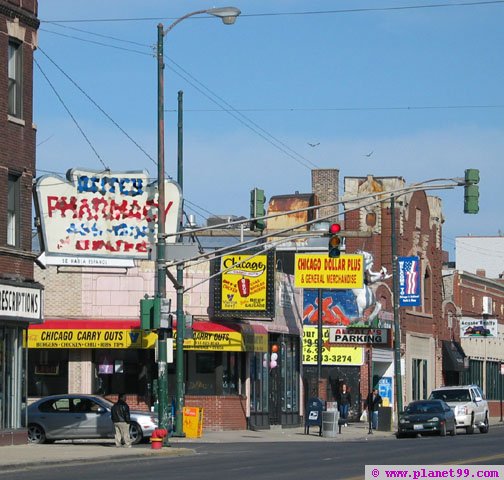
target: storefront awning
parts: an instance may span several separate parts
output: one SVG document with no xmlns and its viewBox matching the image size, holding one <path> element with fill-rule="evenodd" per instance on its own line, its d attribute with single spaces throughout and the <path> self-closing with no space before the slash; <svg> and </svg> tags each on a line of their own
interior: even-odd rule
<svg viewBox="0 0 504 480">
<path fill-rule="evenodd" d="M 38 325 L 31 325 L 28 331 L 26 344 L 28 348 L 69 348 L 73 349 L 90 348 L 108 349 L 113 348 L 153 348 L 157 339 L 157 333 L 140 331 L 140 321 L 135 319 L 127 320 L 86 320 L 52 319 Z M 268 348 L 268 333 L 265 327 L 258 325 L 231 323 L 224 324 L 208 321 L 195 320 L 193 324 L 193 339 L 184 339 L 184 350 L 215 351 L 231 351 L 266 352 Z M 176 328 L 173 335 L 176 339 Z"/>
<path fill-rule="evenodd" d="M 443 370 L 448 371 L 454 371 L 459 372 L 465 370 L 464 361 L 465 355 L 463 350 L 461 346 L 458 342 L 452 341 L 442 341 L 442 349 L 443 353 L 442 362 Z"/>
<path fill-rule="evenodd" d="M 224 324 L 208 321 L 193 321 L 193 339 L 185 339 L 184 344 L 184 350 L 223 351 L 235 351 L 266 352 L 268 348 L 268 337 L 266 328 L 259 325 L 228 323 Z"/>
</svg>

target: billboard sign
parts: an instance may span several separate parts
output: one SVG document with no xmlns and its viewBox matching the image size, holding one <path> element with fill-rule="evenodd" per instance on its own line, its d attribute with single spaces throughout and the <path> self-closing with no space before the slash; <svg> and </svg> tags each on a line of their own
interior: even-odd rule
<svg viewBox="0 0 504 480">
<path fill-rule="evenodd" d="M 477 337 L 497 337 L 498 323 L 497 319 L 479 319 L 464 317 L 460 319 L 460 338 Z"/>
<path fill-rule="evenodd" d="M 259 316 L 272 318 L 275 313 L 275 256 L 274 252 L 262 253 L 256 253 L 252 251 L 225 255 L 213 261 L 213 273 L 216 277 L 214 293 L 214 310 L 216 316 L 228 316 L 245 318 Z"/>
<path fill-rule="evenodd" d="M 149 177 L 146 171 L 117 172 L 72 169 L 67 172 L 67 179 L 52 175 L 47 175 L 37 179 L 35 187 L 36 196 L 35 203 L 42 235 L 43 249 L 47 255 L 53 255 L 75 257 L 94 257 L 147 259 L 150 247 L 156 243 L 157 231 L 158 192 L 156 183 L 149 183 Z M 176 233 L 181 215 L 181 192 L 177 183 L 165 180 L 165 209 L 166 217 L 165 230 L 167 234 Z M 167 242 L 175 242 L 176 237 L 167 237 Z"/>
<path fill-rule="evenodd" d="M 361 345 L 341 346 L 331 345 L 329 328 L 322 328 L 322 352 L 321 365 L 359 366 L 364 364 L 364 349 Z M 303 326 L 303 364 L 308 365 L 318 365 L 318 328 Z"/>
</svg>

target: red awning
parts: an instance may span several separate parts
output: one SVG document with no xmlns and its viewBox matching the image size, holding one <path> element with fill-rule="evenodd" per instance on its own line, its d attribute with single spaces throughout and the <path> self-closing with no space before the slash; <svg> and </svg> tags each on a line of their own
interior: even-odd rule
<svg viewBox="0 0 504 480">
<path fill-rule="evenodd" d="M 140 319 L 132 319 L 128 320 L 120 319 L 94 320 L 90 319 L 86 320 L 80 319 L 46 319 L 42 324 L 31 324 L 28 329 L 59 330 L 65 330 L 69 329 L 78 330 L 98 330 L 102 329 L 115 330 L 140 329 Z M 227 323 L 223 324 L 210 321 L 195 320 L 193 323 L 193 330 L 197 331 L 216 332 L 233 332 L 263 334 L 268 334 L 267 330 L 263 325 Z"/>
<path fill-rule="evenodd" d="M 140 328 L 140 319 L 134 319 L 127 320 L 123 319 L 90 320 L 74 319 L 47 319 L 43 323 L 29 326 L 29 329 L 58 330 L 64 330 L 68 329 L 79 330 L 88 330 L 111 329 L 115 330 L 138 329 Z"/>
</svg>

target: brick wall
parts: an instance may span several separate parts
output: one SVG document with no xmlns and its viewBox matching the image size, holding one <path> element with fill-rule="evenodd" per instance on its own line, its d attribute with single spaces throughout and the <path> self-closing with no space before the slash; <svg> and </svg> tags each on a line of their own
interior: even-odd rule
<svg viewBox="0 0 504 480">
<path fill-rule="evenodd" d="M 199 407 L 203 408 L 203 430 L 212 431 L 246 430 L 247 426 L 246 411 L 246 398 L 238 396 L 186 396 L 185 401 L 185 406 L 192 407 Z"/>
<path fill-rule="evenodd" d="M 317 195 L 320 204 L 325 204 L 339 200 L 339 170 L 335 169 L 317 169 L 312 171 L 312 192 Z M 320 218 L 329 215 L 339 213 L 339 206 L 335 205 L 318 209 L 318 217 Z M 339 217 L 328 218 L 327 221 L 338 221 Z"/>
<path fill-rule="evenodd" d="M 0 92 L 8 92 L 7 64 L 9 33 L 8 27 L 14 23 L 12 19 L 16 16 L 20 19 L 20 31 L 24 32 L 22 49 L 23 55 L 23 118 L 19 121 L 8 120 L 8 100 L 5 94 L 0 96 L 0 211 L 4 212 L 0 220 L 0 271 L 4 277 L 25 280 L 33 280 L 33 260 L 30 256 L 31 251 L 32 201 L 31 195 L 32 181 L 35 171 L 35 149 L 36 133 L 33 124 L 33 46 L 36 42 L 37 19 L 33 15 L 37 9 L 37 2 L 33 0 L 24 2 L 0 0 L 0 64 L 4 67 L 0 76 Z M 6 245 L 7 232 L 6 221 L 8 176 L 10 173 L 20 176 L 20 210 L 19 214 L 20 226 L 20 247 L 15 249 Z"/>
</svg>

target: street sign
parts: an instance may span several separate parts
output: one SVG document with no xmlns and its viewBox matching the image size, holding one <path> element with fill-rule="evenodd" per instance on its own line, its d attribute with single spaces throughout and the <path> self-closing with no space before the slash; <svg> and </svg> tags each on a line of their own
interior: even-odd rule
<svg viewBox="0 0 504 480">
<path fill-rule="evenodd" d="M 43 251 L 36 260 L 44 269 L 48 266 L 64 266 L 87 267 L 109 267 L 114 268 L 119 267 L 126 268 L 130 268 L 134 267 L 134 260 L 131 258 L 120 258 L 88 257 L 69 256 L 55 255 L 48 255 Z"/>
</svg>

